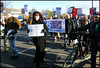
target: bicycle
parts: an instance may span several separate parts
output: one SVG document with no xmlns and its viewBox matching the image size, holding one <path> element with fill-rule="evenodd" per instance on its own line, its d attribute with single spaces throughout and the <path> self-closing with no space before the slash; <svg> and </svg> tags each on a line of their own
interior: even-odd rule
<svg viewBox="0 0 100 68">
<path fill-rule="evenodd" d="M 74 65 L 75 60 L 78 58 L 86 58 L 90 56 L 90 40 L 89 38 L 85 44 L 85 46 L 82 44 L 84 44 L 82 39 L 81 41 L 81 38 L 84 34 L 83 35 L 81 31 L 80 30 L 77 34 L 77 32 L 71 33 L 73 34 L 73 36 L 72 36 L 72 35 L 68 36 L 71 38 L 72 37 L 73 40 L 73 37 L 74 36 L 74 40 L 77 39 L 78 39 L 78 43 L 73 45 L 73 49 L 68 55 L 63 65 L 63 68 L 69 67 L 73 67 Z M 77 35 L 76 36 L 75 38 L 75 35 Z"/>
</svg>

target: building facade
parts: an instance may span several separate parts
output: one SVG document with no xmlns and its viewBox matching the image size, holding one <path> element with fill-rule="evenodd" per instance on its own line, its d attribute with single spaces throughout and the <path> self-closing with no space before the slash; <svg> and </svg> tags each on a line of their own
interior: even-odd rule
<svg viewBox="0 0 100 68">
<path fill-rule="evenodd" d="M 20 9 L 16 9 L 8 8 L 4 8 L 3 12 L 4 14 L 8 11 L 11 11 L 14 17 L 18 17 L 21 13 L 21 10 Z"/>
</svg>

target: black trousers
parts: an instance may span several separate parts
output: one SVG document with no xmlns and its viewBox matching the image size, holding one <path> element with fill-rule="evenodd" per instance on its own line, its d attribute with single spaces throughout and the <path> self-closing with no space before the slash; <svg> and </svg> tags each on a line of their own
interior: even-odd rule
<svg viewBox="0 0 100 68">
<path fill-rule="evenodd" d="M 37 62 L 43 62 L 45 57 L 45 52 L 46 42 L 46 38 L 44 37 L 39 37 L 37 38 L 33 38 L 33 41 L 36 47 L 35 56 L 34 61 Z"/>
<path fill-rule="evenodd" d="M 52 32 L 51 32 L 50 33 L 52 38 L 54 33 Z"/>
<path fill-rule="evenodd" d="M 39 62 L 43 62 L 45 57 L 45 46 L 36 46 L 36 49 L 34 61 Z"/>
<path fill-rule="evenodd" d="M 100 53 L 100 48 L 99 50 L 100 46 L 98 45 L 98 41 L 93 41 L 92 39 L 90 48 L 91 50 L 91 68 L 96 68 L 96 59 L 97 51 L 99 51 Z"/>
</svg>

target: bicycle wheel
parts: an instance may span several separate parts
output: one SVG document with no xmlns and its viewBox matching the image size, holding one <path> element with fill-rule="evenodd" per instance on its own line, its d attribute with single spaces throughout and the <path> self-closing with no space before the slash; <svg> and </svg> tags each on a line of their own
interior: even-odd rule
<svg viewBox="0 0 100 68">
<path fill-rule="evenodd" d="M 78 49 L 77 48 L 73 50 L 71 51 L 73 52 L 70 52 L 65 61 L 63 65 L 63 68 L 66 68 L 71 67 L 75 64 L 73 64 L 77 57 L 78 53 Z"/>
<path fill-rule="evenodd" d="M 90 57 L 91 56 L 90 51 L 90 46 L 88 45 L 87 47 L 86 45 L 85 52 L 83 55 L 84 59 L 86 59 Z"/>
</svg>

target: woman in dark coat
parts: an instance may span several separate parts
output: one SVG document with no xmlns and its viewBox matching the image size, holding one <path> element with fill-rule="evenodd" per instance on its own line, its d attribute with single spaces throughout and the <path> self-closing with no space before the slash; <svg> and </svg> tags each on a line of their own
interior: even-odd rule
<svg viewBox="0 0 100 68">
<path fill-rule="evenodd" d="M 39 24 L 43 24 L 44 28 L 42 31 L 44 32 L 44 36 L 34 37 L 33 38 L 33 43 L 35 44 L 36 48 L 35 57 L 33 62 L 38 63 L 39 63 L 43 62 L 45 57 L 45 53 L 46 41 L 46 36 L 48 32 L 48 29 L 45 22 L 44 23 L 43 18 L 41 14 L 37 11 L 33 13 L 33 17 L 31 23 L 30 21 L 30 25 Z"/>
</svg>

